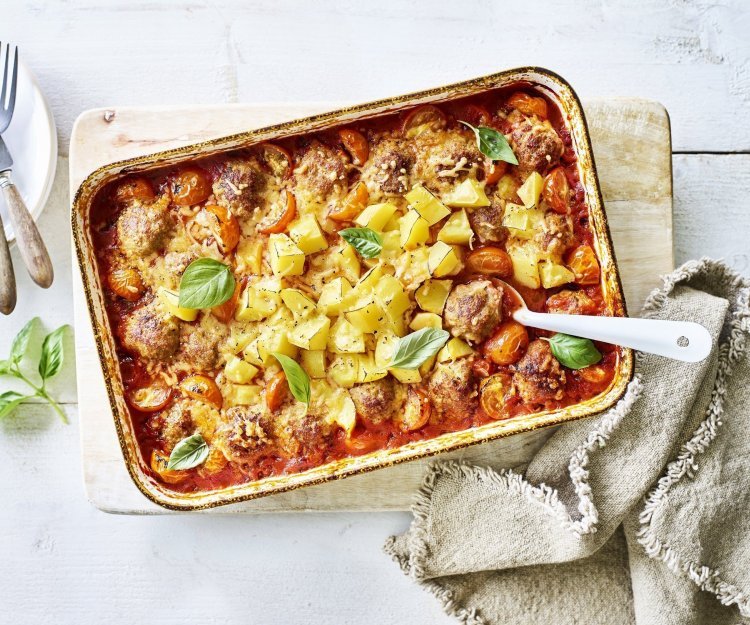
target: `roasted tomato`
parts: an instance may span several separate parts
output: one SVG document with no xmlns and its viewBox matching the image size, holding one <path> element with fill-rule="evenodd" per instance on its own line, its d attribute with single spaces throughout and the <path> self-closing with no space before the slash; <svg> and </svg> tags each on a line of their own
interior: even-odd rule
<svg viewBox="0 0 750 625">
<path fill-rule="evenodd" d="M 542 197 L 552 210 L 559 214 L 569 214 L 569 199 L 570 193 L 569 184 L 563 167 L 558 167 L 553 170 L 545 177 L 542 192 Z"/>
<path fill-rule="evenodd" d="M 284 209 L 280 216 L 272 223 L 259 228 L 259 232 L 263 234 L 276 234 L 285 232 L 288 227 L 294 219 L 297 211 L 297 207 L 296 198 L 292 192 L 285 191 Z"/>
<path fill-rule="evenodd" d="M 402 410 L 396 416 L 396 421 L 400 429 L 404 431 L 415 431 L 421 428 L 428 422 L 431 412 L 431 405 L 427 394 L 422 390 L 417 388 L 409 387 L 406 400 Z"/>
<path fill-rule="evenodd" d="M 207 199 L 212 192 L 210 179 L 207 173 L 203 170 L 197 167 L 186 167 L 178 172 L 173 178 L 171 182 L 171 189 L 174 204 L 182 206 L 189 206 L 201 203 Z"/>
<path fill-rule="evenodd" d="M 546 301 L 546 291 L 543 289 L 533 289 L 516 283 L 512 284 L 522 297 L 527 307 L 531 310 L 537 312 L 543 312 Z"/>
<path fill-rule="evenodd" d="M 292 173 L 294 165 L 293 157 L 287 149 L 272 143 L 265 143 L 258 147 L 262 159 L 274 176 L 285 179 L 290 177 Z"/>
<path fill-rule="evenodd" d="M 229 254 L 235 249 L 239 242 L 240 238 L 240 227 L 236 218 L 228 209 L 223 206 L 217 205 L 206 205 L 205 210 L 209 218 L 210 227 L 216 239 L 223 254 Z"/>
<path fill-rule="evenodd" d="M 479 378 L 485 378 L 489 376 L 493 370 L 494 366 L 492 362 L 487 358 L 475 358 L 471 364 L 471 368 L 474 375 Z"/>
<path fill-rule="evenodd" d="M 146 179 L 142 177 L 130 177 L 119 184 L 116 190 L 115 195 L 116 200 L 121 203 L 127 203 L 134 200 L 144 202 L 149 202 L 155 199 L 155 194 L 151 183 Z"/>
<path fill-rule="evenodd" d="M 151 469 L 165 482 L 171 484 L 175 484 L 181 481 L 187 477 L 186 472 L 167 469 L 169 458 L 163 454 L 155 450 L 152 450 L 150 465 Z"/>
<path fill-rule="evenodd" d="M 563 290 L 548 297 L 546 304 L 548 312 L 556 314 L 567 314 L 588 315 L 595 314 L 597 307 L 596 302 L 583 291 Z"/>
<path fill-rule="evenodd" d="M 354 164 L 361 167 L 367 160 L 369 156 L 369 144 L 365 136 L 361 133 L 352 129 L 340 129 L 339 136 L 344 146 L 351 156 Z"/>
<path fill-rule="evenodd" d="M 572 250 L 568 255 L 567 264 L 575 276 L 575 280 L 578 284 L 585 285 L 591 285 L 598 284 L 600 280 L 600 267 L 594 250 L 589 245 L 581 245 Z"/>
<path fill-rule="evenodd" d="M 502 278 L 510 277 L 513 273 L 513 268 L 511 259 L 507 252 L 499 248 L 488 246 L 476 249 L 469 253 L 466 259 L 466 267 L 468 271 L 481 274 L 501 277 Z"/>
<path fill-rule="evenodd" d="M 476 127 L 483 126 L 489 126 L 491 122 L 492 117 L 487 108 L 481 105 L 470 103 L 465 106 L 461 112 L 461 119 Z"/>
<path fill-rule="evenodd" d="M 351 221 L 362 212 L 367 205 L 369 200 L 369 193 L 367 187 L 364 182 L 360 181 L 356 185 L 349 193 L 344 201 L 339 207 L 335 207 L 327 216 L 334 221 L 342 222 Z"/>
<path fill-rule="evenodd" d="M 522 92 L 515 92 L 508 99 L 507 104 L 511 107 L 516 109 L 525 115 L 530 116 L 536 116 L 544 121 L 548 116 L 548 110 L 547 103 L 542 97 L 534 97 Z"/>
<path fill-rule="evenodd" d="M 403 124 L 403 132 L 406 138 L 413 138 L 427 131 L 435 131 L 440 130 L 446 127 L 447 121 L 445 114 L 436 106 L 427 104 L 419 107 L 410 112 L 405 118 Z"/>
<path fill-rule="evenodd" d="M 156 380 L 150 383 L 149 385 L 132 389 L 126 394 L 126 399 L 129 404 L 138 411 L 147 413 L 156 412 L 166 407 L 172 399 L 172 390 L 161 381 Z"/>
<path fill-rule="evenodd" d="M 355 455 L 359 455 L 382 449 L 385 445 L 387 435 L 369 431 L 357 432 L 356 428 L 350 437 L 344 438 L 344 445 L 349 452 Z"/>
<path fill-rule="evenodd" d="M 108 282 L 111 289 L 115 294 L 129 301 L 137 301 L 141 296 L 145 289 L 139 272 L 133 268 L 119 268 L 112 271 L 108 277 Z"/>
<path fill-rule="evenodd" d="M 516 363 L 523 355 L 528 347 L 529 341 L 528 333 L 525 327 L 512 319 L 501 324 L 495 333 L 484 345 L 484 353 L 495 363 L 499 365 L 510 365 Z"/>
<path fill-rule="evenodd" d="M 512 397 L 514 393 L 511 375 L 506 373 L 498 373 L 483 380 L 480 384 L 480 405 L 489 417 L 498 420 L 510 417 L 508 400 Z"/>
<path fill-rule="evenodd" d="M 180 383 L 180 388 L 188 397 L 210 404 L 214 405 L 217 409 L 221 409 L 223 402 L 223 398 L 220 390 L 215 381 L 211 378 L 205 375 L 199 374 L 193 374 L 183 379 Z"/>
<path fill-rule="evenodd" d="M 601 385 L 610 381 L 613 376 L 614 371 L 598 365 L 593 365 L 577 370 L 578 375 L 586 381 L 596 385 Z"/>
<path fill-rule="evenodd" d="M 233 295 L 224 303 L 211 309 L 211 313 L 220 321 L 223 323 L 229 323 L 234 316 L 240 293 L 243 287 L 242 281 L 236 280 L 235 287 Z"/>
<path fill-rule="evenodd" d="M 267 382 L 265 390 L 265 399 L 268 409 L 273 413 L 281 406 L 285 399 L 289 397 L 290 393 L 284 372 L 280 371 Z"/>
<path fill-rule="evenodd" d="M 506 173 L 508 164 L 503 161 L 490 161 L 488 160 L 485 165 L 484 172 L 485 170 L 485 181 L 487 185 L 495 185 L 502 177 Z"/>
</svg>

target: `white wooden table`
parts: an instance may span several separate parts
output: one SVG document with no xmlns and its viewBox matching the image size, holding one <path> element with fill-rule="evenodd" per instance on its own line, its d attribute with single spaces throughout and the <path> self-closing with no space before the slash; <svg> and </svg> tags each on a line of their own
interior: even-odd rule
<svg viewBox="0 0 750 625">
<path fill-rule="evenodd" d="M 49 96 L 59 127 L 60 153 L 56 185 L 40 226 L 49 244 L 58 279 L 49 291 L 39 290 L 20 274 L 18 312 L 0 320 L 0 358 L 15 333 L 33 315 L 41 316 L 47 329 L 72 321 L 67 190 L 67 149 L 72 122 L 79 111 L 97 106 L 307 100 L 366 100 L 526 64 L 544 65 L 566 76 L 584 97 L 621 95 L 646 97 L 664 102 L 671 115 L 673 132 L 675 261 L 679 262 L 705 254 L 725 257 L 741 272 L 749 273 L 750 196 L 750 10 L 745 0 L 626 0 L 549 0 L 533 3 L 380 0 L 377 4 L 340 0 L 328 3 L 237 1 L 174 3 L 156 0 L 114 3 L 73 0 L 63 3 L 11 0 L 3 3 L 0 39 L 13 38 Z M 63 427 L 43 405 L 23 405 L 15 417 L 0 424 L 0 449 L 3 502 L 0 511 L 0 624 L 17 623 L 172 623 L 450 623 L 432 598 L 412 586 L 379 550 L 384 538 L 406 527 L 410 517 L 401 513 L 242 517 L 172 516 L 142 518 L 107 516 L 87 504 L 82 490 L 73 365 L 52 386 L 73 423 Z"/>
</svg>

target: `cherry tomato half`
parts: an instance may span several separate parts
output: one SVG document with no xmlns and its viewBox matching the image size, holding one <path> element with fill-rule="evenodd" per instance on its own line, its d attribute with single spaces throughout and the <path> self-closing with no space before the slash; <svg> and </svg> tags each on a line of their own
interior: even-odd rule
<svg viewBox="0 0 750 625">
<path fill-rule="evenodd" d="M 223 402 L 223 398 L 220 390 L 215 381 L 211 378 L 205 375 L 199 374 L 193 374 L 183 379 L 180 383 L 180 389 L 190 398 L 210 404 L 214 405 L 217 409 L 221 409 Z"/>
<path fill-rule="evenodd" d="M 275 144 L 269 143 L 265 143 L 258 147 L 261 157 L 273 174 L 275 176 L 285 179 L 290 177 L 292 173 L 294 165 L 293 157 L 287 149 Z"/>
<path fill-rule="evenodd" d="M 427 131 L 436 131 L 445 128 L 447 122 L 446 115 L 438 107 L 428 104 L 419 107 L 411 111 L 404 120 L 403 125 L 403 132 L 406 138 L 413 138 Z"/>
<path fill-rule="evenodd" d="M 234 316 L 240 293 L 243 287 L 242 280 L 236 280 L 235 287 L 233 295 L 224 303 L 212 308 L 211 312 L 217 319 L 223 323 L 229 323 Z"/>
<path fill-rule="evenodd" d="M 544 200 L 554 212 L 565 215 L 569 213 L 569 205 L 570 189 L 566 174 L 562 167 L 557 167 L 546 176 L 543 183 L 542 196 Z"/>
<path fill-rule="evenodd" d="M 121 203 L 127 203 L 134 200 L 145 202 L 149 202 L 153 200 L 155 196 L 153 188 L 150 182 L 146 179 L 142 177 L 131 177 L 126 179 L 118 185 L 115 194 L 116 200 Z"/>
<path fill-rule="evenodd" d="M 131 390 L 126 394 L 126 400 L 132 407 L 141 412 L 151 413 L 156 412 L 166 407 L 169 403 L 172 397 L 172 390 L 160 381 L 153 381 L 151 384 Z"/>
<path fill-rule="evenodd" d="M 129 301 L 137 301 L 141 296 L 145 289 L 139 272 L 133 268 L 120 268 L 112 271 L 108 277 L 108 282 L 111 289 L 115 294 Z"/>
<path fill-rule="evenodd" d="M 263 234 L 274 234 L 283 233 L 288 227 L 294 219 L 297 211 L 297 207 L 296 198 L 293 193 L 287 190 L 285 193 L 285 206 L 283 211 L 279 218 L 270 225 L 259 228 L 259 232 Z"/>
<path fill-rule="evenodd" d="M 512 376 L 506 373 L 500 373 L 491 376 L 482 381 L 480 385 L 480 405 L 490 418 L 498 420 L 507 418 L 511 416 L 508 409 L 508 400 L 513 394 Z"/>
<path fill-rule="evenodd" d="M 578 284 L 585 285 L 589 285 L 598 284 L 600 279 L 600 267 L 594 250 L 589 245 L 581 245 L 572 250 L 568 257 L 568 265 L 575 276 L 575 280 Z"/>
<path fill-rule="evenodd" d="M 490 161 L 488 160 L 485 165 L 484 172 L 485 170 L 485 181 L 487 185 L 493 185 L 497 183 L 507 171 L 508 164 L 503 161 Z"/>
<path fill-rule="evenodd" d="M 499 365 L 510 365 L 516 363 L 525 353 L 529 343 L 529 337 L 526 328 L 512 319 L 501 324 L 495 333 L 484 345 L 484 353 L 495 363 Z"/>
<path fill-rule="evenodd" d="M 275 412 L 289 396 L 290 393 L 285 375 L 283 371 L 279 371 L 276 375 L 271 378 L 266 385 L 265 392 L 265 399 L 267 407 L 271 412 Z"/>
<path fill-rule="evenodd" d="M 601 385 L 609 381 L 613 376 L 613 371 L 607 369 L 599 365 L 591 365 L 581 369 L 577 372 L 584 380 L 592 384 Z"/>
<path fill-rule="evenodd" d="M 529 116 L 534 115 L 543 120 L 547 119 L 548 113 L 547 103 L 542 97 L 534 97 L 522 92 L 515 92 L 508 99 L 507 104 L 524 114 Z"/>
<path fill-rule="evenodd" d="M 171 187 L 173 199 L 173 203 L 180 206 L 188 206 L 198 204 L 206 200 L 212 192 L 210 180 L 207 173 L 201 169 L 196 167 L 188 167 L 179 171 L 174 177 L 171 182 Z"/>
<path fill-rule="evenodd" d="M 563 290 L 548 297 L 546 304 L 548 312 L 556 314 L 567 314 L 588 315 L 596 313 L 596 303 L 585 292 L 581 291 Z"/>
<path fill-rule="evenodd" d="M 334 221 L 341 222 L 351 221 L 364 210 L 368 203 L 369 199 L 369 193 L 367 187 L 364 182 L 359 181 L 353 189 L 349 193 L 342 204 L 329 212 L 328 217 Z"/>
<path fill-rule="evenodd" d="M 369 156 L 369 145 L 365 136 L 361 133 L 355 130 L 346 128 L 339 130 L 339 136 L 344 146 L 351 156 L 354 164 L 361 167 L 367 160 Z"/>
<path fill-rule="evenodd" d="M 223 254 L 229 254 L 235 249 L 239 242 L 240 238 L 240 226 L 235 216 L 226 208 L 220 205 L 207 205 L 205 208 L 206 213 L 210 216 L 211 229 L 216 239 Z"/>
<path fill-rule="evenodd" d="M 397 422 L 401 430 L 406 431 L 415 431 L 423 427 L 428 422 L 431 412 L 431 406 L 428 395 L 422 390 L 417 388 L 409 387 L 406 400 L 403 408 L 397 417 Z"/>
<path fill-rule="evenodd" d="M 466 262 L 466 266 L 469 271 L 476 273 L 501 277 L 510 277 L 513 273 L 513 268 L 510 256 L 502 249 L 495 247 L 488 246 L 474 250 L 467 255 Z"/>
<path fill-rule="evenodd" d="M 461 113 L 461 119 L 476 127 L 483 126 L 489 126 L 493 118 L 487 108 L 481 105 L 470 103 L 464 107 Z"/>
<path fill-rule="evenodd" d="M 165 482 L 171 484 L 175 484 L 183 480 L 188 475 L 183 471 L 178 471 L 167 469 L 169 459 L 167 456 L 155 450 L 152 450 L 150 465 L 151 469 Z"/>
</svg>

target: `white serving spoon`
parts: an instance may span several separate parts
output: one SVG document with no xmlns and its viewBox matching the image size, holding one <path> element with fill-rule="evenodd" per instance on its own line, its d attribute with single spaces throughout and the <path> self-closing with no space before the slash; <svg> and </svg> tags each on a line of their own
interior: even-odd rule
<svg viewBox="0 0 750 625">
<path fill-rule="evenodd" d="M 518 302 L 518 306 L 512 315 L 515 321 L 523 325 L 595 340 L 622 346 L 686 362 L 698 362 L 709 356 L 712 346 L 712 338 L 707 329 L 698 323 L 692 322 L 619 317 L 606 317 L 562 314 L 536 313 L 528 309 L 520 293 L 509 284 L 500 281 L 515 297 Z"/>
</svg>

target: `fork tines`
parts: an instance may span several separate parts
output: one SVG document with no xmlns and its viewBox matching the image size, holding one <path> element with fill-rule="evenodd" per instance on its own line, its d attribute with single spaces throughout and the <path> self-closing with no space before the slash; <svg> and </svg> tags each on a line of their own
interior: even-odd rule
<svg viewBox="0 0 750 625">
<path fill-rule="evenodd" d="M 18 48 L 14 45 L 14 55 L 10 81 L 8 76 L 10 53 L 10 44 L 6 44 L 4 61 L 3 65 L 2 86 L 0 90 L 0 133 L 6 130 L 11 120 L 15 105 L 18 68 Z M 3 56 L 2 42 L 0 42 L 0 61 Z M 6 93 L 8 96 L 6 105 Z"/>
</svg>

